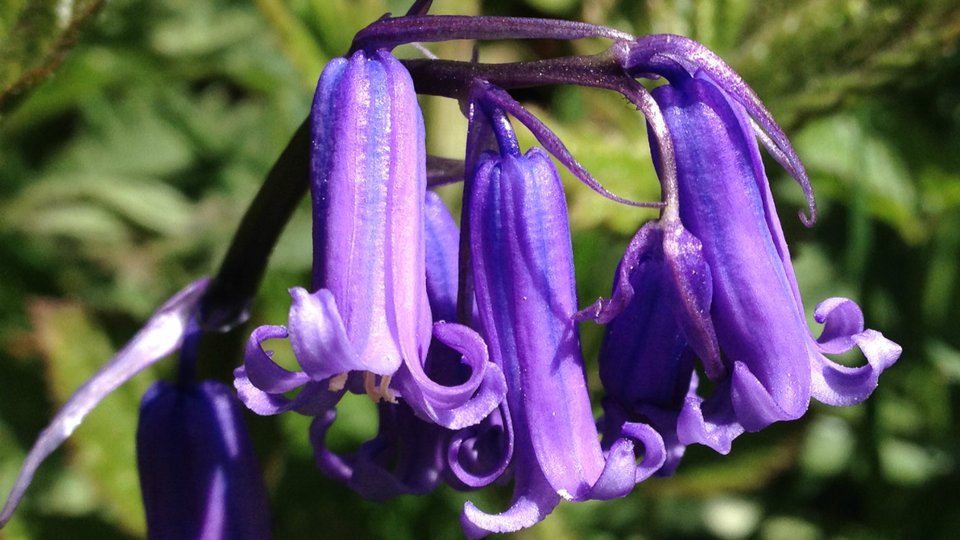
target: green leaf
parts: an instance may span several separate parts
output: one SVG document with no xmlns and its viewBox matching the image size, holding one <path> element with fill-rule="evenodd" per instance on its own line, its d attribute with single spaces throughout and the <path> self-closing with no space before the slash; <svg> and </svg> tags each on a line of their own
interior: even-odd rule
<svg viewBox="0 0 960 540">
<path fill-rule="evenodd" d="M 156 179 L 141 179 L 108 175 L 75 174 L 70 176 L 55 175 L 30 186 L 10 205 L 8 218 L 10 222 L 24 229 L 43 234 L 62 234 L 75 237 L 79 240 L 94 242 L 117 241 L 126 231 L 115 230 L 123 220 L 154 234 L 173 236 L 185 233 L 190 219 L 190 204 L 177 190 Z M 82 228 L 70 231 L 69 221 L 62 223 L 56 219 L 43 219 L 43 217 L 61 216 L 67 220 L 74 214 L 94 215 L 98 209 L 104 216 L 97 222 L 87 220 L 95 226 L 86 231 Z M 106 239 L 94 235 L 110 233 Z"/>
<path fill-rule="evenodd" d="M 895 147 L 850 115 L 835 115 L 810 124 L 793 139 L 799 154 L 803 157 L 812 181 L 816 187 L 818 196 L 838 200 L 849 205 L 856 203 L 856 197 L 865 195 L 867 209 L 872 216 L 895 227 L 908 242 L 919 242 L 927 232 L 918 212 L 918 198 L 912 176 Z"/>
<path fill-rule="evenodd" d="M 11 0 L 0 5 L 0 118 L 28 94 L 30 90 L 60 66 L 66 54 L 75 42 L 78 32 L 104 4 L 104 0 L 84 0 L 48 1 Z"/>
</svg>

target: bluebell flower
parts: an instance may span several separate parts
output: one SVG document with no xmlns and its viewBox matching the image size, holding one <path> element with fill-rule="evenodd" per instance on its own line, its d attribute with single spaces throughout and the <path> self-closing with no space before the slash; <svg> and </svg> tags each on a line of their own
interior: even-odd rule
<svg viewBox="0 0 960 540">
<path fill-rule="evenodd" d="M 795 276 L 759 152 L 758 136 L 808 192 L 813 220 L 812 194 L 803 167 L 785 136 L 750 89 L 729 67 L 699 44 L 677 36 L 651 36 L 635 42 L 624 67 L 634 75 L 663 75 L 670 82 L 653 90 L 669 131 L 676 165 L 676 186 L 663 185 L 668 204 L 660 220 L 640 229 L 621 262 L 612 300 L 595 306 L 593 316 L 609 323 L 601 355 L 601 377 L 610 395 L 605 404 L 609 416 L 648 419 L 664 435 L 670 457 L 665 472 L 676 466 L 686 444 L 700 443 L 726 454 L 735 438 L 745 431 L 757 431 L 774 422 L 799 418 L 807 410 L 811 397 L 829 405 L 851 405 L 864 400 L 875 390 L 880 373 L 898 359 L 901 348 L 874 330 L 865 329 L 862 313 L 853 301 L 836 297 L 823 301 L 814 312 L 816 321 L 825 325 L 819 338 L 814 338 L 807 326 Z M 868 362 L 860 367 L 844 367 L 823 356 L 841 353 L 858 346 Z M 706 398 L 699 395 L 694 368 L 697 358 L 715 387 Z M 662 178 L 666 178 L 656 144 L 651 144 Z"/>
<path fill-rule="evenodd" d="M 401 63 L 387 52 L 360 50 L 349 57 L 332 60 L 321 74 L 311 114 L 312 124 L 311 188 L 314 216 L 314 250 L 313 293 L 299 287 L 289 290 L 292 297 L 288 327 L 265 326 L 253 331 L 243 365 L 235 374 L 242 401 L 259 414 L 273 414 L 290 410 L 325 418 L 345 390 L 367 393 L 374 401 L 403 402 L 421 419 L 452 429 L 475 425 L 499 404 L 505 391 L 501 372 L 487 360 L 485 344 L 473 330 L 453 322 L 433 324 L 426 285 L 424 214 L 426 183 L 423 121 L 411 78 Z M 432 336 L 460 352 L 454 363 L 466 362 L 470 376 L 454 385 L 441 384 L 426 373 L 425 365 Z M 290 372 L 273 363 L 262 343 L 267 339 L 288 338 L 302 371 Z M 282 395 L 297 388 L 302 389 L 293 400 Z"/>
<path fill-rule="evenodd" d="M 149 389 L 142 400 L 137 435 L 137 458 L 148 533 L 150 540 L 184 540 L 188 539 L 219 540 L 260 540 L 271 538 L 269 505 L 262 479 L 242 417 L 242 407 L 232 388 L 214 381 L 207 381 L 198 384 L 157 382 Z"/>
<path fill-rule="evenodd" d="M 493 532 L 508 532 L 528 527 L 543 519 L 563 499 L 580 500 L 620 497 L 663 464 L 661 437 L 646 426 L 632 423 L 621 426 L 621 438 L 602 449 L 592 412 L 574 315 L 577 309 L 570 235 L 562 184 L 547 153 L 535 147 L 522 155 L 510 124 L 495 102 L 485 101 L 482 91 L 471 103 L 471 131 L 492 134 L 499 151 L 480 153 L 467 186 L 472 277 L 475 289 L 479 328 L 490 349 L 490 356 L 505 373 L 508 391 L 505 406 L 509 418 L 512 443 L 500 445 L 499 452 L 510 452 L 515 495 L 509 509 L 497 515 L 487 514 L 468 502 L 460 519 L 467 535 L 474 538 Z M 638 466 L 633 442 L 642 443 L 644 455 Z"/>
<path fill-rule="evenodd" d="M 311 439 L 315 448 L 318 466 L 327 475 L 344 483 L 368 499 L 381 500 L 403 494 L 423 494 L 432 491 L 445 479 L 460 490 L 481 487 L 466 474 L 454 474 L 464 468 L 474 470 L 477 466 L 472 454 L 460 451 L 462 440 L 474 438 L 479 425 L 455 431 L 418 417 L 411 406 L 401 399 L 398 403 L 378 403 L 378 434 L 352 454 L 339 455 L 327 448 L 324 440 L 326 433 L 336 418 L 336 411 L 331 409 L 318 416 L 311 425 Z M 438 320 L 435 332 L 440 335 L 452 326 L 440 321 L 455 320 L 458 271 L 458 231 L 452 216 L 435 193 L 427 192 L 425 203 L 425 254 L 427 262 L 427 290 L 431 310 Z M 461 385 L 471 377 L 471 368 L 460 361 L 461 353 L 439 340 L 434 340 L 429 349 L 423 371 L 438 383 L 452 387 Z M 482 350 L 470 351 L 472 355 L 486 357 L 487 353 L 484 345 Z M 500 375 L 499 368 L 495 364 L 488 369 Z M 501 396 L 506 387 L 497 389 Z"/>
</svg>

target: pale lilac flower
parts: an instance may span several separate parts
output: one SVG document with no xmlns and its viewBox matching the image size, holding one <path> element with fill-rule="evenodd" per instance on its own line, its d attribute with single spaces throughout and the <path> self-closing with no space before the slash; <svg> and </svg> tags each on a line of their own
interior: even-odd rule
<svg viewBox="0 0 960 540">
<path fill-rule="evenodd" d="M 275 414 L 289 409 L 326 418 L 344 389 L 366 393 L 376 401 L 404 402 L 419 418 L 454 430 L 477 423 L 499 404 L 505 391 L 501 372 L 487 360 L 485 344 L 473 330 L 453 322 L 433 325 L 427 293 L 424 238 L 424 202 L 426 183 L 423 121 L 411 78 L 400 62 L 384 50 L 361 50 L 349 57 L 332 60 L 321 74 L 312 111 L 312 141 L 311 188 L 314 212 L 314 258 L 313 293 L 299 287 L 291 289 L 292 302 L 288 328 L 267 326 L 255 329 L 247 348 L 245 366 L 237 370 L 236 384 L 245 403 L 259 414 Z M 461 353 L 470 375 L 452 386 L 433 380 L 424 369 L 432 336 Z M 275 365 L 261 343 L 273 338 L 288 338 L 302 371 L 290 372 Z M 292 401 L 282 394 L 303 387 Z"/>
</svg>

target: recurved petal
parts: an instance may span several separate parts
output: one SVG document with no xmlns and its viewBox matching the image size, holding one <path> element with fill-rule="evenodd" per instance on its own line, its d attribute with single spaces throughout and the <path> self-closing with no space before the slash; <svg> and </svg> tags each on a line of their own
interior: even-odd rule
<svg viewBox="0 0 960 540">
<path fill-rule="evenodd" d="M 520 490 L 515 490 L 515 496 L 511 505 L 506 511 L 496 514 L 489 514 L 479 509 L 470 501 L 466 502 L 460 519 L 461 525 L 465 535 L 471 539 L 478 539 L 493 533 L 509 533 L 530 527 L 543 520 L 560 503 L 560 498 L 538 468 L 531 463 L 515 465 L 515 480 Z"/>
<path fill-rule="evenodd" d="M 245 346 L 244 357 L 244 376 L 257 388 L 264 392 L 273 393 L 283 393 L 299 387 L 311 379 L 305 372 L 292 372 L 281 367 L 272 360 L 273 351 L 263 349 L 263 342 L 272 339 L 284 339 L 288 337 L 287 328 L 280 326 L 260 326 L 253 331 Z"/>
<path fill-rule="evenodd" d="M 696 443 L 705 445 L 722 454 L 729 453 L 734 439 L 744 432 L 743 426 L 739 423 L 730 398 L 730 381 L 728 380 L 717 386 L 710 398 L 705 400 L 692 393 L 685 398 L 683 406 L 677 419 L 677 433 L 680 444 L 687 445 Z"/>
<path fill-rule="evenodd" d="M 506 393 L 506 384 L 501 368 L 489 360 L 486 344 L 476 332 L 465 326 L 454 323 L 439 322 L 434 325 L 434 337 L 459 354 L 451 355 L 435 350 L 430 363 L 433 371 L 452 372 L 462 366 L 451 366 L 437 365 L 445 362 L 458 362 L 466 369 L 470 376 L 461 384 L 445 385 L 433 380 L 417 361 L 407 363 L 405 371 L 401 372 L 400 383 L 404 397 L 414 410 L 431 421 L 449 429 L 460 429 L 478 423 L 499 405 Z"/>
<path fill-rule="evenodd" d="M 864 320 L 862 312 L 857 304 L 850 299 L 838 297 L 833 297 L 822 301 L 815 309 L 814 317 L 817 322 L 825 326 L 817 340 L 817 345 L 820 351 L 827 354 L 840 354 L 849 350 L 856 344 L 852 337 L 864 331 Z"/>
<path fill-rule="evenodd" d="M 825 329 L 818 342 L 809 345 L 812 370 L 811 393 L 817 400 L 830 405 L 843 406 L 859 403 L 869 397 L 878 385 L 878 376 L 901 356 L 902 348 L 878 332 L 870 329 L 863 330 L 863 319 L 859 307 L 851 301 L 843 298 L 831 298 L 818 305 L 815 314 L 816 321 L 825 323 Z M 867 361 L 866 365 L 855 367 L 842 366 L 826 358 L 820 351 L 840 354 L 855 346 L 859 347 Z"/>
<path fill-rule="evenodd" d="M 809 400 L 800 408 L 785 410 L 780 403 L 794 403 L 790 396 L 807 394 L 808 389 L 803 386 L 804 382 L 791 383 L 780 385 L 772 389 L 767 389 L 743 362 L 735 362 L 731 382 L 731 393 L 730 398 L 738 421 L 746 431 L 759 431 L 770 424 L 778 421 L 791 420 L 801 417 L 806 411 Z M 776 394 L 780 394 L 787 397 L 781 397 Z"/>
<path fill-rule="evenodd" d="M 383 364 L 363 362 L 350 343 L 333 294 L 324 288 L 310 294 L 305 289 L 297 287 L 289 290 L 292 300 L 289 316 L 289 338 L 292 349 L 303 370 L 315 381 L 321 381 L 342 373 L 357 370 L 368 371 L 382 375 L 390 375 L 396 369 L 392 362 L 385 360 Z"/>
<path fill-rule="evenodd" d="M 507 404 L 503 403 L 477 425 L 459 430 L 452 435 L 447 452 L 447 461 L 453 477 L 447 480 L 455 488 L 464 490 L 481 488 L 497 480 L 504 474 L 512 460 L 514 448 L 514 432 Z"/>
<path fill-rule="evenodd" d="M 256 386 L 249 380 L 245 365 L 234 370 L 234 386 L 241 402 L 254 413 L 265 416 L 278 414 L 292 410 L 305 415 L 318 415 L 335 405 L 343 395 L 343 391 L 329 391 L 329 383 L 308 381 L 294 398 L 288 398 L 282 393 L 273 393 L 262 390 Z"/>
</svg>

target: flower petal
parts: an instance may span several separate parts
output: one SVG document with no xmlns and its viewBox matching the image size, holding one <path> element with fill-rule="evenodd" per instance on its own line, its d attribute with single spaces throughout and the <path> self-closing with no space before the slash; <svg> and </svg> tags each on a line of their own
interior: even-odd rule
<svg viewBox="0 0 960 540">
<path fill-rule="evenodd" d="M 757 144 L 741 107 L 727 98 L 711 80 L 690 77 L 655 89 L 654 94 L 663 111 L 673 137 L 678 166 L 680 214 L 684 226 L 701 241 L 713 282 L 712 318 L 720 346 L 729 362 L 741 362 L 745 366 L 740 382 L 749 386 L 747 379 L 753 377 L 766 391 L 754 401 L 744 395 L 736 412 L 745 415 L 749 430 L 761 429 L 755 420 L 767 417 L 796 418 L 806 410 L 809 400 L 809 365 L 807 361 L 808 330 L 795 297 L 795 288 L 785 267 L 789 265 L 770 230 L 768 213 L 776 210 L 766 207 L 766 198 L 758 186 L 767 184 Z M 771 414 L 762 403 L 768 397 L 774 400 L 779 413 Z M 751 403 L 762 408 L 752 412 L 746 410 Z"/>
<path fill-rule="evenodd" d="M 26 458 L 0 514 L 0 527 L 9 520 L 23 496 L 40 464 L 73 433 L 88 413 L 104 398 L 132 377 L 178 348 L 186 332 L 188 321 L 196 312 L 198 303 L 208 286 L 208 279 L 201 279 L 190 284 L 176 294 L 156 310 L 141 330 L 96 373 L 74 392 L 38 437 Z"/>
<path fill-rule="evenodd" d="M 427 191 L 424 210 L 426 271 L 426 288 L 433 319 L 437 321 L 456 321 L 457 297 L 459 266 L 459 233 L 456 223 L 440 198 L 435 192 Z"/>
<path fill-rule="evenodd" d="M 329 290 L 321 289 L 310 295 L 305 289 L 297 287 L 289 290 L 292 300 L 289 316 L 289 331 L 291 347 L 303 370 L 315 381 L 325 380 L 335 375 L 355 370 L 368 371 L 383 375 L 392 374 L 394 369 L 392 362 L 366 364 L 355 351 L 349 339 L 334 296 Z"/>
<path fill-rule="evenodd" d="M 818 343 L 810 345 L 810 358 L 812 369 L 811 393 L 817 400 L 830 405 L 843 406 L 857 404 L 869 397 L 877 386 L 879 375 L 900 357 L 903 348 L 872 329 L 863 330 L 862 314 L 858 306 L 850 300 L 839 298 L 831 298 L 818 305 L 815 314 L 816 321 L 825 323 L 825 328 Z M 861 349 L 867 361 L 866 365 L 858 367 L 849 367 L 836 364 L 822 355 L 820 351 L 838 354 L 850 349 L 855 345 Z"/>
<path fill-rule="evenodd" d="M 857 304 L 850 299 L 835 297 L 822 301 L 815 309 L 814 318 L 819 323 L 824 324 L 824 328 L 817 340 L 817 347 L 821 352 L 829 354 L 841 354 L 851 349 L 856 344 L 853 336 L 864 331 L 864 320 L 862 312 Z"/>
<path fill-rule="evenodd" d="M 283 339 L 288 337 L 287 328 L 280 326 L 260 326 L 253 331 L 246 345 L 244 355 L 244 376 L 257 388 L 264 392 L 273 393 L 283 393 L 303 385 L 311 379 L 305 372 L 292 372 L 281 367 L 272 360 L 272 351 L 263 349 L 263 342 L 272 339 Z"/>
<path fill-rule="evenodd" d="M 476 332 L 464 325 L 440 322 L 434 325 L 434 336 L 441 342 L 461 354 L 460 360 L 442 352 L 432 353 L 431 368 L 435 371 L 450 371 L 465 366 L 470 374 L 462 384 L 446 385 L 434 381 L 417 362 L 408 363 L 399 384 L 405 400 L 420 414 L 433 422 L 450 429 L 460 429 L 478 423 L 499 405 L 506 393 L 506 383 L 501 369 L 489 360 L 486 344 Z M 457 366 L 443 366 L 444 361 L 462 364 Z"/>
<path fill-rule="evenodd" d="M 726 368 L 721 359 L 718 340 L 710 312 L 713 292 L 711 271 L 704 257 L 702 243 L 684 228 L 678 220 L 668 220 L 663 222 L 663 259 L 669 269 L 669 285 L 666 290 L 673 298 L 673 310 L 687 343 L 702 360 L 707 376 L 712 380 L 721 380 L 726 374 Z"/>
<path fill-rule="evenodd" d="M 738 421 L 730 399 L 730 380 L 717 386 L 709 399 L 705 400 L 694 394 L 688 395 L 677 419 L 677 435 L 681 444 L 686 445 L 697 443 L 705 445 L 722 454 L 726 454 L 730 452 L 733 440 L 744 432 L 744 428 Z"/>
<path fill-rule="evenodd" d="M 243 420 L 239 402 L 230 388 L 214 380 L 195 385 L 184 385 L 159 382 L 153 385 L 143 398 L 137 432 L 137 458 L 149 538 L 157 540 L 178 540 L 186 538 L 222 538 L 259 540 L 270 537 L 269 505 L 262 479 Z"/>
<path fill-rule="evenodd" d="M 507 405 L 503 403 L 479 424 L 458 431 L 451 437 L 447 454 L 447 460 L 453 477 L 447 481 L 457 489 L 474 489 L 486 486 L 500 478 L 505 472 L 513 457 L 514 445 L 514 432 Z"/>
<path fill-rule="evenodd" d="M 273 393 L 262 390 L 256 386 L 249 380 L 245 365 L 234 370 L 234 384 L 238 397 L 243 404 L 256 414 L 264 416 L 274 415 L 293 410 L 301 414 L 313 416 L 321 413 L 334 406 L 343 395 L 343 391 L 330 391 L 328 382 L 307 382 L 292 400 L 281 393 Z"/>
<path fill-rule="evenodd" d="M 304 369 L 316 380 L 336 373 L 357 369 L 391 377 L 405 360 L 419 359 L 421 350 L 429 340 L 431 319 L 426 299 L 425 280 L 423 208 L 426 185 L 426 159 L 423 121 L 412 80 L 405 67 L 387 51 L 357 51 L 347 59 L 331 62 L 321 75 L 311 112 L 314 153 L 311 165 L 312 195 L 314 206 L 314 289 L 330 291 L 355 358 L 325 359 L 322 365 L 308 356 Z M 291 338 L 296 344 L 298 332 L 291 320 Z"/>
<path fill-rule="evenodd" d="M 489 514 L 480 510 L 470 501 L 466 502 L 460 519 L 465 536 L 470 539 L 481 538 L 489 534 L 513 532 L 530 527 L 543 520 L 560 503 L 560 498 L 535 464 L 517 463 L 515 467 L 516 484 L 523 487 L 522 491 L 516 495 L 510 507 L 504 512 L 497 514 Z"/>
<path fill-rule="evenodd" d="M 474 179 L 471 214 L 473 269 L 480 323 L 492 357 L 502 367 L 508 383 L 508 402 L 516 431 L 524 433 L 530 447 L 518 446 L 516 453 L 532 452 L 544 475 L 557 492 L 576 499 L 587 493 L 602 471 L 604 463 L 590 404 L 576 328 L 572 318 L 576 310 L 572 255 L 566 211 L 561 182 L 546 152 L 533 148 L 524 156 L 485 156 Z"/>
</svg>

